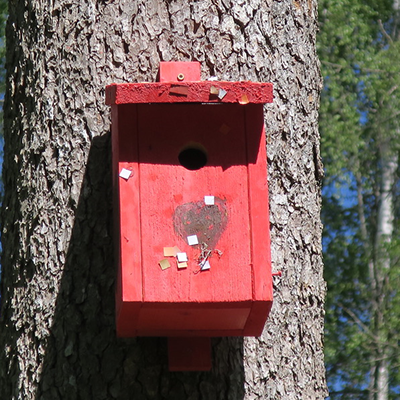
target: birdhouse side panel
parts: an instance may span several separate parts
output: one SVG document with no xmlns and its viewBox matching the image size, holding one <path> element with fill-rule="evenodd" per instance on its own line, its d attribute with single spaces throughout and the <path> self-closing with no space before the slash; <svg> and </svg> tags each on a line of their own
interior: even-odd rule
<svg viewBox="0 0 400 400">
<path fill-rule="evenodd" d="M 117 223 L 116 233 L 119 237 L 119 243 L 116 247 L 119 261 L 117 292 L 117 305 L 122 301 L 142 301 L 143 297 L 142 274 L 141 266 L 142 262 L 141 251 L 140 213 L 139 192 L 139 170 L 137 161 L 138 155 L 137 109 L 136 105 L 123 105 L 118 107 L 118 111 L 113 111 L 117 114 L 113 122 L 113 155 L 118 158 L 114 162 L 115 167 L 114 178 L 116 182 L 116 190 L 118 197 L 114 203 Z"/>
<path fill-rule="evenodd" d="M 251 228 L 251 248 L 253 264 L 253 296 L 254 300 L 265 301 L 265 300 L 272 301 L 273 291 L 271 267 L 270 240 L 269 203 L 269 198 L 267 176 L 267 165 L 266 142 L 263 107 L 259 105 L 249 105 L 246 109 L 246 141 L 249 143 L 257 143 L 256 159 L 254 163 L 249 163 L 248 167 L 249 179 L 249 212 Z M 262 141 L 257 140 L 261 133 Z M 253 154 L 253 149 L 249 149 Z"/>
</svg>

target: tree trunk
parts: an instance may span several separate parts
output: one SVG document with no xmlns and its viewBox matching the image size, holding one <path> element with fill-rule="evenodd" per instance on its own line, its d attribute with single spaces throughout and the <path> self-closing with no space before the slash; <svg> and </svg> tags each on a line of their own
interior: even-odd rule
<svg viewBox="0 0 400 400">
<path fill-rule="evenodd" d="M 391 351 L 389 344 L 388 330 L 386 324 L 386 312 L 389 308 L 392 294 L 388 285 L 388 278 L 391 265 L 391 259 L 388 247 L 391 243 L 394 229 L 394 207 L 393 190 L 396 180 L 396 175 L 398 168 L 398 152 L 393 150 L 387 141 L 381 145 L 380 153 L 381 171 L 381 184 L 380 195 L 377 218 L 377 228 L 375 244 L 375 259 L 377 283 L 376 293 L 373 294 L 377 300 L 377 306 L 375 318 L 376 324 L 376 333 L 379 341 L 376 357 L 377 372 L 376 381 L 376 400 L 389 400 L 389 374 Z"/>
<path fill-rule="evenodd" d="M 56 0 L 12 0 L 10 4 L 7 34 L 7 85 L 5 120 L 2 286 L 0 349 L 0 399 L 9 399 L 175 399 L 323 399 L 326 395 L 323 359 L 323 308 L 325 289 L 322 272 L 320 205 L 321 168 L 317 124 L 317 114 L 321 84 L 315 46 L 316 24 L 316 1 L 256 1 L 210 0 L 200 1 L 166 0 L 110 1 Z M 209 373 L 169 373 L 167 366 L 166 340 L 162 338 L 116 339 L 114 324 L 115 265 L 113 259 L 111 178 L 110 113 L 104 102 L 104 87 L 111 82 L 155 81 L 159 61 L 201 61 L 203 79 L 215 75 L 221 80 L 271 81 L 274 85 L 275 99 L 265 112 L 268 148 L 273 269 L 283 271 L 282 278 L 276 278 L 273 310 L 261 338 L 219 338 L 213 340 L 213 370 Z"/>
<path fill-rule="evenodd" d="M 375 318 L 377 322 L 377 336 L 379 340 L 377 357 L 376 396 L 376 400 L 389 400 L 390 376 L 390 360 L 392 356 L 392 349 L 389 345 L 389 341 L 386 317 L 385 313 L 390 307 L 390 298 L 393 294 L 388 286 L 388 277 L 391 266 L 391 258 L 388 250 L 388 246 L 391 242 L 393 237 L 395 213 L 394 205 L 394 186 L 396 182 L 399 160 L 398 149 L 394 149 L 389 139 L 384 140 L 380 149 L 381 175 L 381 181 L 380 196 L 378 208 L 376 240 L 375 240 L 377 272 L 376 273 L 379 289 L 375 295 L 378 300 L 378 305 Z M 400 37 L 400 2 L 397 0 L 393 0 L 393 29 L 392 36 L 394 41 L 399 41 Z M 398 123 L 396 123 L 397 127 L 396 132 L 398 137 L 399 130 Z"/>
</svg>

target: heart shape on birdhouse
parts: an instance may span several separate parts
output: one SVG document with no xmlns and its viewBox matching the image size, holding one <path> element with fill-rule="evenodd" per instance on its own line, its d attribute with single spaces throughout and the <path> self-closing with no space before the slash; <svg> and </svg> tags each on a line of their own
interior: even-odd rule
<svg viewBox="0 0 400 400">
<path fill-rule="evenodd" d="M 193 235 L 197 235 L 199 246 L 206 244 L 209 250 L 214 249 L 216 244 L 227 225 L 228 219 L 228 214 L 225 202 L 226 201 L 214 196 L 214 205 L 207 205 L 202 201 L 186 203 L 177 207 L 174 213 L 173 220 L 175 232 L 187 243 L 187 237 Z"/>
</svg>

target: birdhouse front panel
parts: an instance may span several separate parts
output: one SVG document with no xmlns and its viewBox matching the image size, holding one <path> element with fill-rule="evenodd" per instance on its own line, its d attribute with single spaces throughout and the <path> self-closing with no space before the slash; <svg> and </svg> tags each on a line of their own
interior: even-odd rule
<svg viewBox="0 0 400 400">
<path fill-rule="evenodd" d="M 162 298 L 173 299 L 179 302 L 210 302 L 252 300 L 252 279 L 250 245 L 250 232 L 246 141 L 244 135 L 244 111 L 233 105 L 211 105 L 197 106 L 186 104 L 175 106 L 161 105 L 140 106 L 138 130 L 148 132 L 139 143 L 141 213 L 153 217 L 142 220 L 142 244 L 147 243 L 150 251 L 143 251 L 144 300 L 151 302 Z M 187 267 L 176 270 L 175 265 L 165 271 L 153 268 L 163 257 L 163 248 L 176 246 L 183 252 L 187 253 Z M 193 170 L 180 163 L 179 155 L 185 152 L 189 153 L 189 164 L 191 152 L 203 154 L 206 165 Z M 232 116 L 230 134 L 219 132 L 228 115 Z M 210 263 L 210 271 L 200 273 L 202 259 Z M 207 206 L 204 196 L 213 196 L 213 204 Z M 196 236 L 195 244 L 189 245 L 190 236 Z M 171 107 L 177 107 L 179 116 L 172 112 Z M 168 258 L 171 264 L 175 263 L 174 258 Z M 164 134 L 159 129 L 165 129 Z M 231 151 L 221 151 L 225 148 Z"/>
</svg>

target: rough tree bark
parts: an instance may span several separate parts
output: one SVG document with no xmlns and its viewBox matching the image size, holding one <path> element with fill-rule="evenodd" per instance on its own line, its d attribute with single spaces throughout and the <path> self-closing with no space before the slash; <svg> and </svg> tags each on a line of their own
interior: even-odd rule
<svg viewBox="0 0 400 400">
<path fill-rule="evenodd" d="M 4 199 L 2 219 L 3 248 L 2 299 L 0 343 L 0 399 L 9 399 L 191 399 L 323 399 L 326 394 L 323 359 L 323 309 L 325 286 L 322 275 L 320 204 L 321 169 L 317 117 L 321 81 L 315 47 L 316 25 L 316 1 L 230 0 L 185 1 L 181 0 L 98 0 L 11 0 L 7 33 L 7 88 L 5 112 Z M 213 340 L 213 370 L 208 373 L 169 373 L 167 367 L 166 340 L 162 338 L 116 339 L 114 327 L 114 267 L 113 263 L 110 149 L 110 111 L 104 104 L 104 86 L 113 82 L 154 81 L 160 61 L 201 61 L 203 78 L 216 75 L 220 80 L 249 80 L 274 82 L 275 102 L 266 107 L 273 268 L 284 272 L 275 282 L 275 302 L 263 335 L 259 338 L 225 338 Z"/>
</svg>

